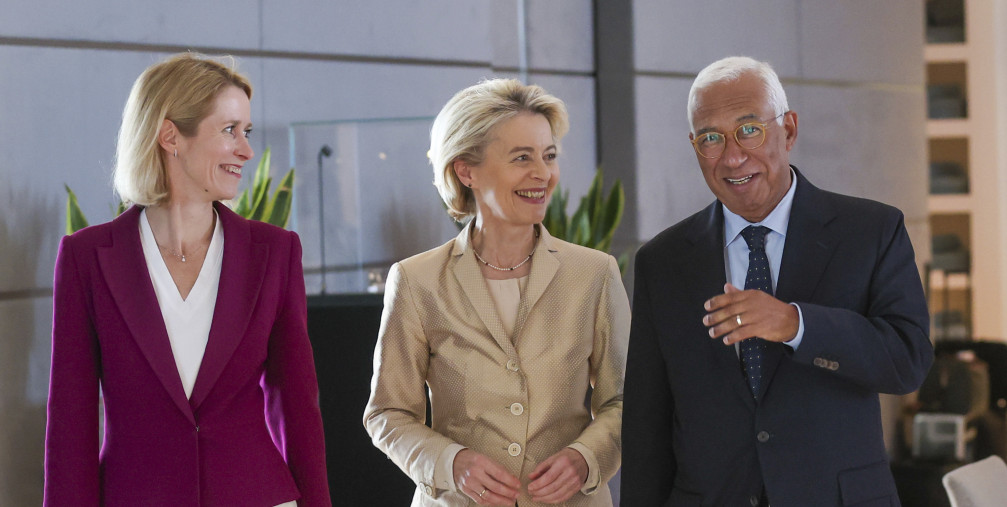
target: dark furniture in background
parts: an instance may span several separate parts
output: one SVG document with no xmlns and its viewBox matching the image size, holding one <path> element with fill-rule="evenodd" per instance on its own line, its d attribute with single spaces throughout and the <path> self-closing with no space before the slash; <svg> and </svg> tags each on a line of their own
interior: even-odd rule
<svg viewBox="0 0 1007 507">
<path fill-rule="evenodd" d="M 1007 343 L 1002 341 L 984 340 L 948 340 L 935 343 L 935 354 L 952 353 L 967 350 L 974 352 L 976 357 L 985 362 L 988 366 L 990 386 L 990 398 L 989 403 L 990 411 L 1003 418 L 1007 418 Z"/>
<path fill-rule="evenodd" d="M 963 465 L 963 463 L 941 463 L 910 461 L 892 463 L 892 470 L 901 503 L 905 507 L 950 507 L 950 502 L 941 482 L 943 475 Z"/>
<path fill-rule="evenodd" d="M 373 353 L 379 327 L 383 303 L 381 294 L 308 296 L 308 330 L 313 349 L 320 394 L 320 402 L 325 434 L 327 468 L 333 505 L 408 505 L 416 487 L 402 471 L 372 444 L 362 424 L 363 411 L 369 395 Z"/>
<path fill-rule="evenodd" d="M 975 423 L 980 431 L 976 442 L 974 459 L 978 460 L 994 454 L 1004 457 L 1007 452 L 1007 385 L 1007 342 L 986 340 L 942 340 L 935 343 L 935 355 L 939 357 L 956 354 L 962 351 L 970 351 L 985 364 L 988 375 L 988 410 Z M 941 482 L 943 475 L 965 464 L 961 462 L 907 459 L 892 461 L 892 469 L 902 504 L 909 507 L 949 506 L 950 502 Z M 931 370 L 931 375 L 937 374 L 936 370 Z M 958 412 L 965 411 L 960 406 Z"/>
</svg>

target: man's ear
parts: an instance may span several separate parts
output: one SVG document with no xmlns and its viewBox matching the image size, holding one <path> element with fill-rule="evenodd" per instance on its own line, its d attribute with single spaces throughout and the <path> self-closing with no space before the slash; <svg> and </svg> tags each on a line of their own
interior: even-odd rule
<svg viewBox="0 0 1007 507">
<path fill-rule="evenodd" d="M 783 126 L 786 133 L 786 150 L 790 151 L 796 142 L 798 131 L 798 118 L 797 113 L 793 111 L 789 111 L 784 116 L 784 121 Z"/>
<path fill-rule="evenodd" d="M 158 132 L 158 144 L 169 154 L 176 153 L 177 147 L 177 142 L 180 135 L 176 125 L 170 119 L 164 119 Z"/>
<path fill-rule="evenodd" d="M 472 171 L 472 166 L 459 158 L 454 160 L 452 163 L 452 167 L 460 182 L 467 187 L 472 188 L 474 183 Z"/>
</svg>

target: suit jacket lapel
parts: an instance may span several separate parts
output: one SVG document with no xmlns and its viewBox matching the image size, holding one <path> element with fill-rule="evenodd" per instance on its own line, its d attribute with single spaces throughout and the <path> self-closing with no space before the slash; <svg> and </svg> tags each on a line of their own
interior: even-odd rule
<svg viewBox="0 0 1007 507">
<path fill-rule="evenodd" d="M 827 225 L 835 216 L 835 212 L 829 205 L 830 200 L 823 198 L 825 193 L 806 180 L 795 168 L 798 180 L 798 184 L 793 202 L 777 286 L 776 297 L 787 302 L 809 300 L 814 292 L 835 250 L 836 240 L 834 236 L 827 233 Z"/>
<path fill-rule="evenodd" d="M 513 332 L 514 337 L 520 336 L 524 324 L 530 311 L 548 287 L 559 268 L 560 263 L 554 254 L 557 252 L 557 245 L 544 227 L 537 225 L 540 235 L 538 246 L 532 263 L 528 281 L 520 302 L 516 321 Z"/>
<path fill-rule="evenodd" d="M 797 185 L 791 210 L 775 297 L 783 302 L 805 301 L 810 300 L 835 250 L 835 239 L 827 233 L 827 225 L 835 215 L 834 210 L 828 205 L 829 201 L 823 198 L 824 192 L 811 184 L 794 168 L 797 179 Z M 770 343 L 763 358 L 764 379 L 761 390 L 760 399 L 770 384 L 776 369 L 787 351 L 784 344 Z"/>
<path fill-rule="evenodd" d="M 261 243 L 252 243 L 248 222 L 220 203 L 215 203 L 225 239 L 223 257 L 216 301 L 206 348 L 189 402 L 194 410 L 204 401 L 240 343 L 243 339 L 257 301 L 264 276 L 269 252 L 268 246 Z"/>
<path fill-rule="evenodd" d="M 473 253 L 470 238 L 473 221 L 468 224 L 456 238 L 451 252 L 455 263 L 451 268 L 457 280 L 481 321 L 501 348 L 512 358 L 516 357 L 516 351 L 499 318 L 487 286 Z"/>
<path fill-rule="evenodd" d="M 157 298 L 150 278 L 140 240 L 139 223 L 141 207 L 133 206 L 113 221 L 111 246 L 98 248 L 97 254 L 101 271 L 121 314 L 133 338 L 171 399 L 194 425 L 195 420 L 182 386 Z"/>
<path fill-rule="evenodd" d="M 677 269 L 687 271 L 678 279 L 693 280 L 693 290 L 695 295 L 689 299 L 700 305 L 707 299 L 723 292 L 726 281 L 723 213 L 720 202 L 714 202 L 704 212 L 705 220 L 698 222 L 693 233 L 689 235 L 693 243 L 682 258 L 672 261 Z M 736 349 L 732 346 L 725 346 L 721 340 L 711 339 L 705 331 L 698 339 L 706 340 L 713 353 L 717 365 L 724 373 L 722 377 L 750 410 L 755 410 L 755 401 L 747 384 Z M 705 314 L 701 307 L 699 313 Z"/>
</svg>

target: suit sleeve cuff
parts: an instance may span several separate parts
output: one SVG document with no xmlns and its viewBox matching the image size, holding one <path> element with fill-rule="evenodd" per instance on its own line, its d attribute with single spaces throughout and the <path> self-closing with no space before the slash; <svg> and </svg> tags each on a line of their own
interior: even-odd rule
<svg viewBox="0 0 1007 507">
<path fill-rule="evenodd" d="M 455 491 L 456 487 L 453 475 L 453 463 L 456 456 L 460 451 L 467 448 L 457 443 L 451 443 L 440 453 L 435 467 L 434 480 L 434 486 L 438 489 L 450 491 Z"/>
<path fill-rule="evenodd" d="M 784 344 L 789 346 L 795 351 L 797 350 L 803 338 L 805 328 L 803 318 L 803 314 L 799 305 L 795 303 L 789 303 L 798 309 L 799 319 L 799 328 L 796 335 L 792 340 L 784 342 Z"/>
<path fill-rule="evenodd" d="M 568 446 L 568 447 L 577 451 L 583 456 L 588 467 L 588 477 L 580 491 L 586 495 L 592 495 L 597 491 L 600 481 L 600 476 L 598 462 L 593 452 L 587 447 L 579 442 L 575 442 Z"/>
</svg>

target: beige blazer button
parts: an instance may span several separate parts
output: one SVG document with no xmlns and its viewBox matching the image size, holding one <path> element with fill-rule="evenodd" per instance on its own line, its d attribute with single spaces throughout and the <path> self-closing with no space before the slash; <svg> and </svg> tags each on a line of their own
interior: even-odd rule
<svg viewBox="0 0 1007 507">
<path fill-rule="evenodd" d="M 426 484 L 421 484 L 422 490 L 425 494 L 429 496 L 433 496 L 433 490 L 431 486 Z"/>
<path fill-rule="evenodd" d="M 513 415 L 518 416 L 524 413 L 524 406 L 520 403 L 513 403 L 510 407 L 510 411 Z"/>
<path fill-rule="evenodd" d="M 519 371 L 519 366 L 517 361 L 513 359 L 510 359 L 506 364 L 506 368 L 511 371 L 515 372 Z"/>
<path fill-rule="evenodd" d="M 513 457 L 519 456 L 521 453 L 522 449 L 520 445 L 516 443 L 513 443 L 509 445 L 508 450 L 509 455 Z"/>
</svg>

